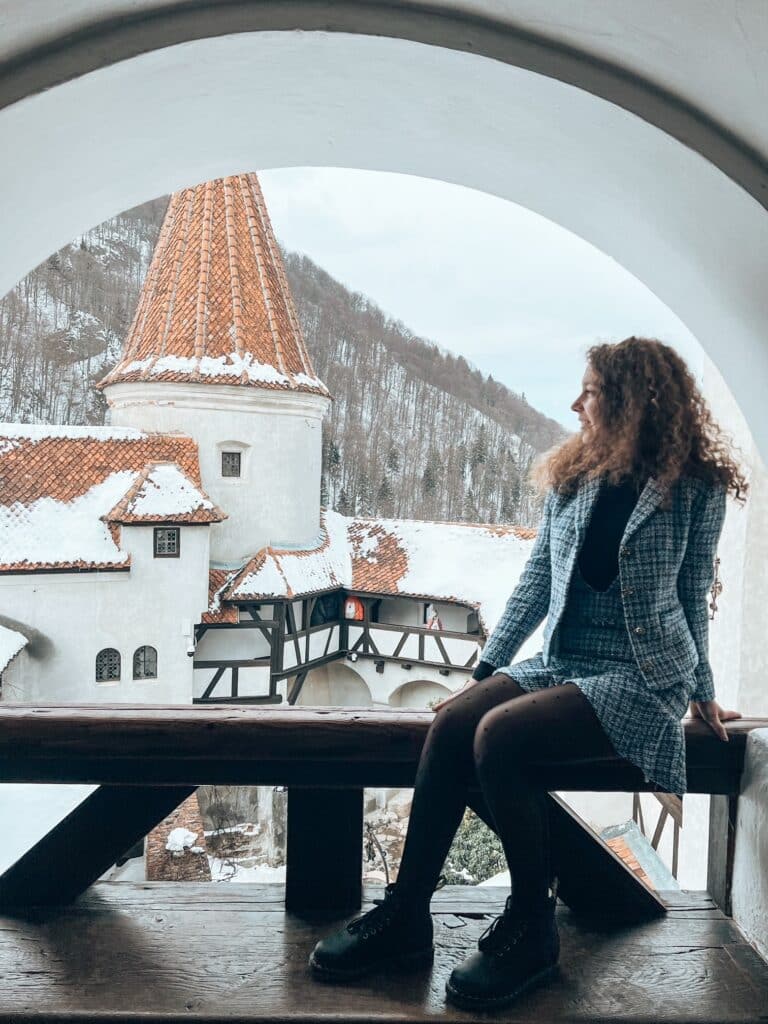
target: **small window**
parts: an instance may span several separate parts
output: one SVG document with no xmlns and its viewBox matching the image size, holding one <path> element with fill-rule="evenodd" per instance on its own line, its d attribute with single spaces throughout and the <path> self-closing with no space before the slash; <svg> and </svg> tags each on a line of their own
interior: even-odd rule
<svg viewBox="0 0 768 1024">
<path fill-rule="evenodd" d="M 108 648 L 100 651 L 96 658 L 96 682 L 120 681 L 121 672 L 121 658 L 118 649 Z"/>
<path fill-rule="evenodd" d="M 135 651 L 133 661 L 133 679 L 157 679 L 157 652 L 155 648 L 151 646 L 142 646 Z"/>
<path fill-rule="evenodd" d="M 241 453 L 238 451 L 222 451 L 222 477 L 241 477 Z"/>
<path fill-rule="evenodd" d="M 169 528 L 154 528 L 154 557 L 179 557 L 180 551 L 180 528 L 175 527 Z"/>
</svg>

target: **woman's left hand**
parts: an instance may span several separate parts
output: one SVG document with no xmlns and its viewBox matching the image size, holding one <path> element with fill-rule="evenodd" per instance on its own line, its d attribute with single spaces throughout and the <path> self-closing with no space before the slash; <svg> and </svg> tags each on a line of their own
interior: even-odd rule
<svg viewBox="0 0 768 1024">
<path fill-rule="evenodd" d="M 723 710 L 715 700 L 710 701 L 690 702 L 690 712 L 692 717 L 698 717 L 703 719 L 721 740 L 728 742 L 728 735 L 722 723 L 742 718 L 741 712 Z"/>
</svg>

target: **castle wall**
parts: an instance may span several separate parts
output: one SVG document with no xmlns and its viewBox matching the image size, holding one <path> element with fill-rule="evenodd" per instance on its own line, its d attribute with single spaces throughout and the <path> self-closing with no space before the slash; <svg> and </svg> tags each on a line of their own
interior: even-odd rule
<svg viewBox="0 0 768 1024">
<path fill-rule="evenodd" d="M 149 526 L 122 527 L 121 547 L 131 553 L 131 571 L 0 575 L 0 609 L 34 634 L 28 646 L 3 675 L 3 699 L 7 701 L 54 702 L 85 702 L 190 703 L 192 695 L 192 659 L 187 653 L 194 625 L 207 605 L 207 574 L 209 530 L 207 526 L 181 527 L 179 558 L 153 558 L 153 530 Z M 112 646 L 121 653 L 121 678 L 119 682 L 95 682 L 95 660 L 99 651 Z M 133 656 L 137 647 L 151 645 L 157 650 L 158 678 L 133 680 Z"/>
<path fill-rule="evenodd" d="M 263 547 L 312 546 L 318 542 L 320 528 L 321 422 L 330 400 L 314 394 L 238 386 L 137 382 L 107 387 L 111 424 L 151 431 L 188 434 L 198 442 L 202 487 L 229 517 L 218 525 L 211 538 L 211 559 L 214 564 L 240 564 Z M 221 451 L 241 451 L 241 477 L 221 476 Z"/>
</svg>

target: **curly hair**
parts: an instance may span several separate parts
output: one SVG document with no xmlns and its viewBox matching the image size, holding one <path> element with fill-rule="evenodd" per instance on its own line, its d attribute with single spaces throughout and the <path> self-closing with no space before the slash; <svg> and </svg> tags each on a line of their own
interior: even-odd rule
<svg viewBox="0 0 768 1024">
<path fill-rule="evenodd" d="M 618 343 L 597 344 L 588 349 L 587 360 L 599 381 L 597 422 L 587 438 L 579 433 L 545 455 L 533 474 L 540 487 L 552 487 L 562 494 L 574 494 L 583 478 L 603 477 L 613 485 L 630 479 L 641 486 L 650 475 L 667 494 L 678 477 L 687 476 L 722 485 L 740 502 L 745 502 L 749 484 L 733 453 L 732 444 L 720 429 L 684 360 L 674 349 L 657 340 L 632 336 Z"/>
</svg>

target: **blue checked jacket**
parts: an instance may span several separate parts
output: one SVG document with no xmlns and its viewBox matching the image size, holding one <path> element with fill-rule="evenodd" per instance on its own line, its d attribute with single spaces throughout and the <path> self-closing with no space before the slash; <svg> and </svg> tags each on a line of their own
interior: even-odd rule
<svg viewBox="0 0 768 1024">
<path fill-rule="evenodd" d="M 683 476 L 672 487 L 670 509 L 659 508 L 664 492 L 650 477 L 626 525 L 619 549 L 619 579 L 626 623 L 637 666 L 649 687 L 658 690 L 684 685 L 691 701 L 714 700 L 713 678 L 708 656 L 708 594 L 714 578 L 714 560 L 725 514 L 726 493 L 723 487 Z M 500 620 L 483 649 L 482 660 L 497 668 L 510 664 L 522 644 L 547 615 L 542 653 L 544 666 L 558 653 L 558 626 L 563 613 L 576 560 L 599 489 L 599 480 L 582 481 L 575 495 L 563 496 L 549 490 L 533 550 Z"/>
</svg>

